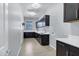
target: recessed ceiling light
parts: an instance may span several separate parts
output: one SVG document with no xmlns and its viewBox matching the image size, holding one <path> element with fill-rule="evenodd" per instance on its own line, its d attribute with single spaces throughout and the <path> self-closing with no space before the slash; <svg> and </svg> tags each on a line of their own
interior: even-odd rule
<svg viewBox="0 0 79 59">
<path fill-rule="evenodd" d="M 32 6 L 33 8 L 37 9 L 41 7 L 42 6 L 38 3 L 33 3 Z"/>
</svg>

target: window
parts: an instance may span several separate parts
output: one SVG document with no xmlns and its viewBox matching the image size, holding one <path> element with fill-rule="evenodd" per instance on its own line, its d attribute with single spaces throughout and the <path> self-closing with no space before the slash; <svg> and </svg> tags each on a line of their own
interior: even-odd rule
<svg viewBox="0 0 79 59">
<path fill-rule="evenodd" d="M 32 21 L 26 21 L 25 24 L 25 30 L 32 30 Z"/>
</svg>

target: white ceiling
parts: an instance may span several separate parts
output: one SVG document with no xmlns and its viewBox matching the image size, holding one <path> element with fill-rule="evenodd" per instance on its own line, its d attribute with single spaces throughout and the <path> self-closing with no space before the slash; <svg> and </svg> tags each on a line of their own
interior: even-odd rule
<svg viewBox="0 0 79 59">
<path fill-rule="evenodd" d="M 33 8 L 32 5 L 34 3 L 22 3 L 19 5 L 21 5 L 24 17 L 26 17 L 28 19 L 35 19 L 35 20 L 40 18 L 41 16 L 45 14 L 47 10 L 51 7 L 54 7 L 52 6 L 56 3 L 39 3 L 41 6 L 37 9 Z"/>
</svg>

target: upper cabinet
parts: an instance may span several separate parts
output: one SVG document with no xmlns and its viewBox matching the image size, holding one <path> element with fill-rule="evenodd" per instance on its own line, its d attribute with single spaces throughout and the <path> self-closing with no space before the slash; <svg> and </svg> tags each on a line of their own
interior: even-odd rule
<svg viewBox="0 0 79 59">
<path fill-rule="evenodd" d="M 64 22 L 72 22 L 79 21 L 79 3 L 64 3 Z"/>
<path fill-rule="evenodd" d="M 49 26 L 49 15 L 45 15 L 45 20 L 44 18 L 45 24 L 45 26 Z"/>
<path fill-rule="evenodd" d="M 44 15 L 40 20 L 36 22 L 36 27 L 38 28 L 42 27 L 49 26 L 50 16 L 48 15 Z"/>
</svg>

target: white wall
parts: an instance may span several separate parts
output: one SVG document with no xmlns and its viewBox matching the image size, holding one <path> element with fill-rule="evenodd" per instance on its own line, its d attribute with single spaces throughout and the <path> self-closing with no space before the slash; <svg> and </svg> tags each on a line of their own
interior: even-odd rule
<svg viewBox="0 0 79 59">
<path fill-rule="evenodd" d="M 55 49 L 56 47 L 56 37 L 67 37 L 68 34 L 70 34 L 70 24 L 64 23 L 63 22 L 63 15 L 64 17 L 63 13 L 64 9 L 63 10 L 63 6 L 64 8 L 63 3 L 59 3 L 57 4 L 58 3 L 54 4 L 48 11 L 47 9 L 47 13 L 45 13 L 50 15 L 50 46 L 54 47 Z M 53 31 L 54 33 L 55 34 L 52 33 Z"/>
<path fill-rule="evenodd" d="M 5 34 L 7 34 L 5 30 L 6 30 L 5 24 L 6 22 L 4 21 L 8 18 L 5 19 L 6 16 L 7 18 L 7 13 L 6 15 L 5 11 L 6 13 L 5 8 L 6 10 L 5 5 L 4 3 L 0 3 L 0 56 L 5 55 L 7 55 L 6 50 L 7 52 L 8 46 L 8 36 L 7 38 Z"/>
<path fill-rule="evenodd" d="M 4 34 L 5 38 L 4 36 L 5 42 L 4 40 L 5 44 L 5 48 L 4 48 L 6 51 L 6 55 L 8 55 L 7 50 L 8 52 L 8 4 L 6 2 L 4 5 L 4 27 L 3 25 L 4 29 Z"/>
<path fill-rule="evenodd" d="M 18 54 L 19 52 L 20 47 L 23 39 L 23 30 L 22 26 L 23 18 L 22 11 L 20 5 L 17 3 L 9 3 L 8 6 L 8 14 L 9 12 L 8 17 L 8 36 L 9 42 L 8 43 L 9 55 L 13 55 L 13 56 Z"/>
<path fill-rule="evenodd" d="M 3 5 L 4 4 L 0 3 L 0 49 L 4 44 L 3 32 L 4 29 L 3 28 L 4 25 L 3 20 L 4 20 L 3 17 Z"/>
<path fill-rule="evenodd" d="M 78 36 L 79 36 L 79 23 L 71 23 L 71 35 Z"/>
</svg>

